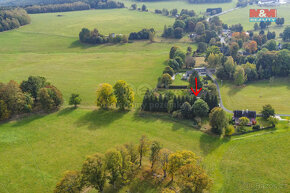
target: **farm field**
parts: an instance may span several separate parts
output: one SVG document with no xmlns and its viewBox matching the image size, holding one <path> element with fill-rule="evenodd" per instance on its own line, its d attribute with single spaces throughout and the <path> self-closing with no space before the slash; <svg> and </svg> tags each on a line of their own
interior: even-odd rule
<svg viewBox="0 0 290 193">
<path fill-rule="evenodd" d="M 231 25 L 241 23 L 244 28 L 244 30 L 254 30 L 254 23 L 256 22 L 249 22 L 249 9 L 262 9 L 264 8 L 269 9 L 269 7 L 262 7 L 255 5 L 249 5 L 249 6 L 235 10 L 226 14 L 220 16 L 220 19 L 225 23 L 229 25 Z M 275 31 L 276 33 L 276 37 L 279 37 L 279 34 L 284 31 L 283 30 L 285 26 L 286 26 L 290 25 L 290 13 L 289 15 L 290 4 L 284 4 L 286 5 L 281 5 L 277 7 L 270 7 L 273 9 L 277 9 L 277 17 L 284 17 L 285 19 L 285 23 L 282 28 L 278 26 L 274 23 L 271 24 L 268 29 L 264 30 L 267 31 Z"/>
<path fill-rule="evenodd" d="M 120 9 L 118 10 L 94 10 L 75 12 L 41 14 L 31 15 L 32 23 L 16 30 L 0 33 L 0 82 L 7 82 L 12 79 L 19 82 L 31 75 L 45 76 L 49 81 L 62 91 L 65 101 L 64 107 L 60 111 L 47 115 L 34 115 L 30 117 L 11 121 L 0 125 L 0 192 L 47 193 L 52 192 L 57 182 L 65 170 L 79 170 L 87 155 L 105 151 L 117 145 L 129 142 L 137 143 L 142 134 L 146 134 L 150 139 L 159 141 L 167 148 L 171 150 L 191 150 L 202 157 L 207 172 L 213 178 L 214 184 L 211 192 L 287 192 L 290 186 L 289 165 L 289 124 L 286 120 L 278 123 L 275 129 L 224 139 L 220 139 L 197 130 L 193 129 L 191 121 L 173 119 L 169 115 L 161 114 L 140 113 L 137 107 L 130 112 L 108 111 L 97 110 L 95 106 L 96 94 L 96 87 L 101 83 L 106 82 L 112 84 L 121 79 L 127 81 L 132 87 L 136 94 L 135 99 L 136 105 L 140 105 L 146 88 L 155 88 L 157 81 L 165 66 L 171 46 L 175 45 L 184 50 L 190 45 L 195 51 L 197 45 L 190 43 L 164 41 L 159 39 L 154 44 L 147 41 L 137 41 L 133 43 L 125 44 L 91 46 L 78 43 L 78 34 L 82 27 L 98 28 L 101 33 L 106 34 L 113 32 L 117 34 L 128 34 L 133 31 L 138 31 L 145 27 L 154 27 L 159 36 L 165 24 L 172 24 L 175 19 L 154 14 Z M 289 79 L 276 79 L 271 83 L 264 81 L 249 84 L 243 88 L 237 88 L 226 82 L 221 88 L 224 105 L 228 108 L 243 108 L 248 107 L 252 110 L 260 110 L 262 105 L 269 103 L 273 105 L 277 113 L 289 113 Z M 150 9 L 167 5 L 167 8 L 189 8 L 187 2 L 172 2 L 146 3 Z M 68 108 L 68 99 L 72 92 L 79 93 L 82 99 L 82 106 L 77 109 Z M 201 11 L 209 5 L 191 5 Z M 230 3 L 221 5 L 229 8 L 235 4 Z M 157 190 L 148 190 L 147 192 L 155 193 Z M 126 193 L 126 187 L 120 191 Z M 270 97 L 271 92 L 277 94 Z M 179 83 L 186 84 L 181 79 Z"/>
<path fill-rule="evenodd" d="M 254 110 L 260 112 L 264 104 L 271 104 L 276 111 L 276 113 L 283 114 L 289 114 L 290 104 L 289 98 L 290 92 L 289 78 L 276 78 L 273 82 L 269 83 L 269 80 L 255 82 L 253 83 L 247 84 L 243 87 L 238 87 L 228 82 L 224 82 L 221 88 L 221 92 L 223 103 L 225 107 L 231 110 L 245 109 Z"/>
<path fill-rule="evenodd" d="M 146 134 L 150 139 L 159 141 L 166 147 L 172 150 L 188 149 L 193 151 L 204 159 L 206 169 L 215 182 L 213 192 L 231 192 L 235 190 L 243 190 L 245 184 L 253 185 L 268 184 L 267 191 L 272 192 L 276 190 L 280 192 L 285 192 L 285 186 L 289 186 L 289 174 L 284 172 L 289 170 L 289 163 L 287 165 L 289 141 L 289 127 L 285 121 L 276 126 L 279 129 L 270 134 L 265 132 L 258 132 L 259 135 L 265 133 L 262 137 L 249 135 L 245 138 L 236 137 L 229 141 L 210 136 L 192 128 L 190 122 L 173 120 L 167 116 L 161 115 L 140 114 L 133 112 L 124 113 L 113 111 L 100 111 L 89 109 L 81 109 L 75 110 L 68 108 L 56 113 L 45 116 L 34 116 L 20 121 L 7 123 L 0 126 L 0 160 L 1 166 L 0 171 L 0 192 L 16 192 L 20 190 L 25 193 L 36 192 L 51 192 L 57 181 L 65 170 L 80 169 L 82 163 L 87 155 L 97 152 L 103 152 L 116 145 L 128 142 L 136 142 L 142 134 Z M 264 192 L 261 187 L 257 192 Z M 263 151 L 266 146 L 267 151 Z M 258 159 L 255 154 L 259 154 Z M 257 173 L 252 170 L 257 169 Z M 270 167 L 272 172 L 268 172 Z"/>
<path fill-rule="evenodd" d="M 195 10 L 196 14 L 204 13 L 205 12 L 207 8 L 212 8 L 221 7 L 224 11 L 227 10 L 234 8 L 236 6 L 237 0 L 233 0 L 233 1 L 228 3 L 208 4 L 193 4 L 189 3 L 185 0 L 175 0 L 167 1 L 147 2 L 138 2 L 131 0 L 120 0 L 128 7 L 132 6 L 130 5 L 136 3 L 138 7 L 141 7 L 143 3 L 144 4 L 145 4 L 149 10 L 150 11 L 154 12 L 155 9 L 159 9 L 161 10 L 164 8 L 171 10 L 176 8 L 177 9 L 180 11 L 183 9 L 191 9 Z"/>
</svg>

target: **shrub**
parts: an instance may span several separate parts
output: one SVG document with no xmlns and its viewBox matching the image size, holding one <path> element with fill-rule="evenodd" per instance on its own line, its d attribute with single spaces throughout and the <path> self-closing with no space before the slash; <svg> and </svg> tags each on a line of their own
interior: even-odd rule
<svg viewBox="0 0 290 193">
<path fill-rule="evenodd" d="M 259 130 L 260 129 L 260 125 L 255 125 L 251 128 L 254 130 Z"/>
<path fill-rule="evenodd" d="M 228 125 L 225 130 L 225 135 L 230 136 L 235 132 L 235 129 L 233 125 Z"/>
<path fill-rule="evenodd" d="M 175 118 L 182 119 L 183 118 L 182 114 L 180 110 L 176 110 L 178 111 L 174 111 L 172 114 L 172 117 Z"/>
</svg>

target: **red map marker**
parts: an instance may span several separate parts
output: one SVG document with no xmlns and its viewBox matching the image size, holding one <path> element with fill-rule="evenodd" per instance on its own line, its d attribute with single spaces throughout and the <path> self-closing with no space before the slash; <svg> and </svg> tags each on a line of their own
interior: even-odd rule
<svg viewBox="0 0 290 193">
<path fill-rule="evenodd" d="M 197 78 L 195 78 L 196 90 L 196 92 L 194 91 L 192 87 L 191 88 L 192 91 L 195 96 L 198 96 L 199 92 L 203 89 L 201 87 L 198 91 L 197 84 Z"/>
</svg>

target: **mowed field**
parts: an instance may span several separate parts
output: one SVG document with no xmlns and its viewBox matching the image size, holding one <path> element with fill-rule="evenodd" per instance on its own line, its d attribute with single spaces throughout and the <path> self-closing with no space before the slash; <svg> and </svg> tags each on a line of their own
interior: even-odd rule
<svg viewBox="0 0 290 193">
<path fill-rule="evenodd" d="M 208 4 L 192 4 L 187 2 L 189 1 L 185 0 L 174 0 L 166 1 L 148 2 L 140 2 L 132 0 L 119 0 L 121 1 L 129 8 L 133 3 L 137 4 L 137 8 L 141 8 L 144 3 L 147 6 L 148 10 L 154 12 L 156 8 L 161 10 L 164 8 L 168 9 L 169 11 L 176 8 L 179 12 L 183 9 L 195 10 L 196 14 L 200 14 L 206 12 L 206 9 L 209 8 L 215 8 L 220 7 L 224 10 L 223 11 L 231 9 L 235 7 L 237 2 L 237 0 L 231 0 L 233 1 L 228 3 Z"/>
<path fill-rule="evenodd" d="M 260 112 L 265 104 L 271 104 L 276 111 L 276 113 L 283 114 L 290 114 L 290 102 L 289 98 L 290 94 L 290 77 L 286 78 L 277 78 L 271 83 L 267 80 L 259 81 L 247 84 L 242 87 L 238 87 L 228 82 L 223 82 L 221 89 L 223 103 L 225 107 L 231 110 L 245 109 L 254 110 Z"/>
<path fill-rule="evenodd" d="M 97 152 L 103 152 L 119 144 L 130 142 L 137 142 L 141 135 L 146 134 L 150 139 L 159 141 L 166 147 L 174 151 L 183 149 L 192 150 L 204 160 L 204 166 L 214 182 L 213 192 L 288 192 L 290 178 L 288 161 L 289 155 L 289 123 L 285 121 L 278 124 L 275 130 L 258 132 L 258 133 L 223 140 L 203 133 L 192 128 L 192 122 L 188 121 L 175 120 L 166 115 L 152 114 L 141 114 L 135 109 L 130 112 L 106 111 L 101 111 L 94 108 L 96 86 L 104 81 L 113 84 L 119 79 L 123 79 L 130 83 L 136 93 L 136 103 L 141 102 L 144 89 L 156 87 L 157 78 L 162 73 L 171 45 L 177 45 L 185 50 L 189 45 L 196 49 L 195 45 L 189 44 L 159 42 L 151 43 L 144 41 L 127 44 L 93 46 L 81 45 L 78 41 L 78 32 L 84 26 L 92 28 L 97 27 L 102 34 L 112 32 L 125 34 L 142 29 L 142 23 L 152 23 L 152 27 L 156 26 L 156 31 L 162 31 L 164 24 L 171 24 L 173 19 L 152 14 L 137 12 L 135 18 L 126 29 L 121 24 L 127 25 L 125 15 L 135 14 L 131 11 L 123 10 L 89 10 L 88 18 L 81 12 L 32 15 L 32 24 L 13 31 L 0 33 L 0 82 L 6 82 L 12 79 L 19 81 L 25 79 L 30 75 L 38 75 L 45 76 L 63 92 L 66 102 L 64 108 L 58 112 L 44 116 L 39 115 L 17 121 L 13 121 L 0 125 L 0 192 L 43 193 L 52 192 L 57 182 L 65 170 L 80 169 L 82 163 L 87 155 Z M 73 91 L 80 94 L 83 100 L 83 106 L 75 110 L 66 107 L 69 96 Z M 106 15 L 114 15 L 120 21 L 111 25 L 107 24 L 106 19 L 99 11 Z M 71 25 L 78 15 L 83 18 L 76 23 L 74 29 Z M 65 19 L 67 23 L 60 23 L 58 19 Z M 65 15 L 60 18 L 55 15 Z M 255 99 L 249 103 L 255 104 Z M 147 192 L 157 192 L 152 189 Z"/>
<path fill-rule="evenodd" d="M 51 192 L 64 171 L 80 169 L 86 156 L 98 152 L 103 152 L 117 145 L 130 142 L 137 142 L 141 135 L 146 134 L 150 139 L 159 141 L 166 147 L 173 151 L 185 149 L 193 151 L 203 159 L 205 168 L 214 181 L 212 192 L 254 192 L 286 192 L 289 187 L 289 173 L 285 172 L 290 170 L 288 162 L 289 154 L 289 126 L 288 122 L 282 122 L 277 126 L 277 130 L 261 132 L 255 135 L 251 135 L 222 140 L 216 137 L 210 136 L 192 128 L 190 121 L 173 120 L 166 116 L 154 114 L 140 114 L 136 112 L 123 113 L 112 111 L 107 112 L 87 109 L 81 109 L 75 110 L 68 108 L 50 115 L 44 116 L 34 116 L 20 121 L 7 123 L 0 126 L 0 192 L 14 192 L 29 193 L 34 192 L 38 193 Z M 157 192 L 152 189 L 147 192 Z"/>
</svg>

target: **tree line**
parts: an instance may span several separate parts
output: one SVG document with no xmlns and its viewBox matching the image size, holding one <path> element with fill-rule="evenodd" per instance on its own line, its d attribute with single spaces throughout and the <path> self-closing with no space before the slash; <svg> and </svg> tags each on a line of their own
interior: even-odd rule
<svg viewBox="0 0 290 193">
<path fill-rule="evenodd" d="M 0 32 L 9 30 L 17 28 L 24 25 L 29 24 L 31 20 L 29 16 L 25 10 L 20 8 L 15 8 L 17 9 L 6 9 L 0 10 Z"/>
<path fill-rule="evenodd" d="M 107 0 L 81 0 L 79 1 L 70 3 L 56 4 L 35 5 L 31 6 L 25 7 L 26 11 L 31 14 L 38 13 L 60 12 L 73 11 L 93 9 L 108 9 L 121 8 L 125 8 L 124 3 L 115 1 Z"/>
<path fill-rule="evenodd" d="M 233 0 L 188 0 L 189 3 L 199 4 L 214 3 L 223 3 L 230 2 Z"/>
<path fill-rule="evenodd" d="M 79 193 L 84 189 L 89 187 L 95 189 L 99 192 L 104 192 L 105 190 L 116 191 L 121 189 L 122 187 L 127 186 L 130 192 L 134 192 L 133 190 L 140 192 L 138 184 L 143 182 L 150 183 L 153 187 L 158 185 L 160 192 L 176 192 L 172 190 L 183 192 L 200 192 L 209 191 L 212 185 L 212 181 L 202 166 L 201 159 L 194 153 L 190 151 L 184 150 L 173 152 L 168 149 L 163 147 L 158 141 L 150 141 L 144 134 L 140 139 L 138 144 L 128 143 L 108 150 L 103 154 L 98 153 L 88 156 L 83 163 L 80 171 L 66 171 L 63 176 L 57 184 L 53 193 Z"/>
<path fill-rule="evenodd" d="M 6 120 L 16 115 L 20 115 L 20 114 L 33 112 L 44 111 L 49 112 L 58 109 L 62 105 L 63 101 L 62 93 L 53 85 L 51 83 L 47 82 L 46 78 L 38 76 L 31 76 L 26 80 L 22 81 L 20 85 L 13 80 L 9 81 L 7 84 L 3 83 L 0 83 L 0 121 Z"/>
<path fill-rule="evenodd" d="M 84 43 L 93 44 L 97 44 L 114 43 L 128 43 L 128 38 L 126 35 L 116 34 L 118 35 L 112 34 L 108 35 L 110 36 L 101 35 L 97 29 L 95 29 L 91 31 L 89 29 L 85 28 L 83 28 L 79 34 L 79 38 L 80 42 Z"/>
</svg>

